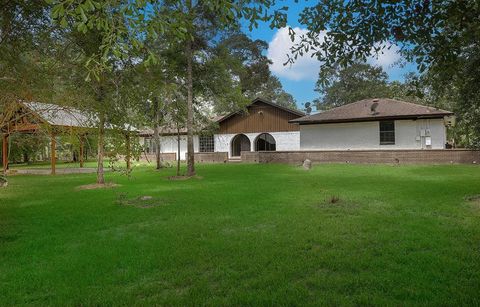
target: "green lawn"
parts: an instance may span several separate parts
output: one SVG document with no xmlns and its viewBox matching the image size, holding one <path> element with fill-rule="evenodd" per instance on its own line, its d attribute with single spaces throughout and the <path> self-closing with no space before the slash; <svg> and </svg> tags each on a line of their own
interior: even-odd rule
<svg viewBox="0 0 480 307">
<path fill-rule="evenodd" d="M 28 163 L 30 164 L 25 163 L 11 164 L 10 163 L 9 168 L 14 170 L 17 169 L 30 168 L 35 169 L 42 168 L 51 168 L 51 166 L 50 162 L 46 161 L 40 161 L 42 162 Z M 81 163 L 77 162 L 72 162 L 58 161 L 56 165 L 56 168 L 79 168 Z M 87 161 L 84 163 L 84 167 L 96 167 L 97 165 L 96 161 Z M 105 161 L 105 166 L 109 165 L 108 164 L 108 160 Z M 0 169 L 4 170 L 1 166 Z"/>
<path fill-rule="evenodd" d="M 480 305 L 480 201 L 468 202 L 466 196 L 480 194 L 480 168 L 473 166 L 414 166 L 318 165 L 308 172 L 294 166 L 282 165 L 229 164 L 225 165 L 198 165 L 198 172 L 203 178 L 172 182 L 166 178 L 174 173 L 173 169 L 157 172 L 148 168 L 137 168 L 131 179 L 108 172 L 107 178 L 123 186 L 107 190 L 75 190 L 76 186 L 94 182 L 94 174 L 58 176 L 13 176 L 8 188 L 0 190 L 0 305 L 232 305 Z M 143 195 L 153 196 L 153 200 L 133 201 Z M 329 203 L 333 196 L 339 197 L 339 203 Z"/>
</svg>

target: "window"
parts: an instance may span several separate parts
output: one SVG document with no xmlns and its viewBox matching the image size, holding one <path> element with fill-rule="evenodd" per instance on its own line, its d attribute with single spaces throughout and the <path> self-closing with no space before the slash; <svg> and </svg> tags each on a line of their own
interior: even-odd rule
<svg viewBox="0 0 480 307">
<path fill-rule="evenodd" d="M 394 121 L 381 121 L 380 123 L 379 121 L 380 131 L 380 145 L 394 145 L 395 143 L 395 125 Z"/>
<path fill-rule="evenodd" d="M 214 152 L 214 139 L 213 135 L 205 135 L 203 136 L 199 136 L 199 151 L 202 152 Z"/>
<path fill-rule="evenodd" d="M 257 137 L 256 144 L 256 151 L 276 151 L 276 144 L 275 140 L 270 134 L 266 133 L 262 133 Z"/>
</svg>

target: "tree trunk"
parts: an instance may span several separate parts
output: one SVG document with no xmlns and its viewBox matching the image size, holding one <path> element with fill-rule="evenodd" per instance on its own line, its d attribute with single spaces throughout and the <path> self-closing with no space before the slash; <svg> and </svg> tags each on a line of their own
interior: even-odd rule
<svg viewBox="0 0 480 307">
<path fill-rule="evenodd" d="M 126 163 L 127 173 L 129 174 L 131 170 L 131 147 L 130 134 L 128 130 L 125 134 L 125 138 L 126 154 L 125 159 Z"/>
<path fill-rule="evenodd" d="M 156 158 L 156 168 L 157 170 L 162 168 L 161 154 L 160 135 L 159 131 L 160 115 L 159 108 L 158 97 L 154 97 L 153 105 L 154 111 L 154 135 Z"/>
<path fill-rule="evenodd" d="M 187 68 L 187 132 L 187 176 L 195 176 L 194 154 L 193 133 L 193 89 L 192 66 L 193 57 L 192 46 L 192 39 L 187 37 L 186 46 Z"/>
<path fill-rule="evenodd" d="M 79 158 L 80 168 L 83 168 L 84 164 L 84 142 L 83 135 L 80 135 L 79 140 L 80 144 L 79 153 Z"/>
<path fill-rule="evenodd" d="M 54 175 L 56 174 L 56 138 L 55 133 L 52 132 L 51 137 L 51 174 Z"/>
<path fill-rule="evenodd" d="M 181 141 L 180 134 L 180 130 L 177 123 L 177 176 L 180 176 L 180 161 L 181 145 L 180 147 Z"/>
<path fill-rule="evenodd" d="M 7 174 L 8 166 L 8 155 L 9 151 L 8 147 L 9 135 L 7 134 L 3 134 L 2 149 L 2 156 L 3 162 L 2 161 L 3 168 L 3 172 L 5 176 Z"/>
<path fill-rule="evenodd" d="M 98 148 L 97 165 L 97 183 L 99 184 L 103 184 L 105 183 L 104 174 L 104 148 L 105 126 L 105 112 L 102 110 L 99 114 L 98 138 L 97 144 Z"/>
</svg>

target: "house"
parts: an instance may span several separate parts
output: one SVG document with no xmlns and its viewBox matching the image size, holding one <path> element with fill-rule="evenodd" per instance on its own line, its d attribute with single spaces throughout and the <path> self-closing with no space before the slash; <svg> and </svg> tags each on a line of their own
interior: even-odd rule
<svg viewBox="0 0 480 307">
<path fill-rule="evenodd" d="M 299 126 L 290 122 L 291 120 L 302 117 L 305 113 L 278 105 L 258 97 L 242 111 L 234 112 L 225 116 L 218 117 L 214 120 L 218 126 L 217 130 L 212 134 L 198 134 L 194 136 L 194 152 L 199 153 L 221 152 L 228 153 L 228 158 L 240 158 L 241 151 L 283 151 L 300 149 L 300 137 Z M 176 157 L 178 143 L 176 138 L 180 136 L 180 157 L 183 161 L 186 156 L 187 144 L 185 128 L 179 130 L 166 128 L 161 130 L 161 152 L 165 155 L 164 159 L 172 159 Z M 144 145 L 147 156 L 155 154 L 155 147 L 153 139 L 153 130 L 149 129 L 140 132 L 140 142 Z"/>
<path fill-rule="evenodd" d="M 284 107 L 278 105 L 263 99 L 257 98 L 251 104 L 247 106 L 247 112 L 235 112 L 221 118 L 217 122 L 219 126 L 217 133 L 212 137 L 215 145 L 215 151 L 222 152 L 228 152 L 230 158 L 235 157 L 240 157 L 241 151 L 279 151 L 300 150 L 300 137 L 299 126 L 292 123 L 290 121 L 306 115 L 302 112 Z"/>
<path fill-rule="evenodd" d="M 446 128 L 453 120 L 453 113 L 448 111 L 435 108 L 392 99 L 365 99 L 316 114 L 309 115 L 291 120 L 290 123 L 298 124 L 300 133 L 300 150 L 327 150 L 398 149 L 444 149 L 446 142 Z"/>
</svg>

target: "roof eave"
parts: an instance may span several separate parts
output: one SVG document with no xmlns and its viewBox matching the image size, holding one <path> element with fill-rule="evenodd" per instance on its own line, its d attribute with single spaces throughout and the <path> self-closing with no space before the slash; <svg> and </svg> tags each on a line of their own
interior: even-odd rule
<svg viewBox="0 0 480 307">
<path fill-rule="evenodd" d="M 404 119 L 405 120 L 427 119 L 440 118 L 444 118 L 445 116 L 449 116 L 453 115 L 453 112 L 446 113 L 433 114 L 417 115 L 412 115 L 392 116 L 388 116 L 361 118 L 340 119 L 326 120 L 308 120 L 294 119 L 289 121 L 289 123 L 302 125 L 307 124 L 321 124 L 338 123 L 361 122 L 375 121 L 393 119 L 400 120 Z"/>
</svg>

